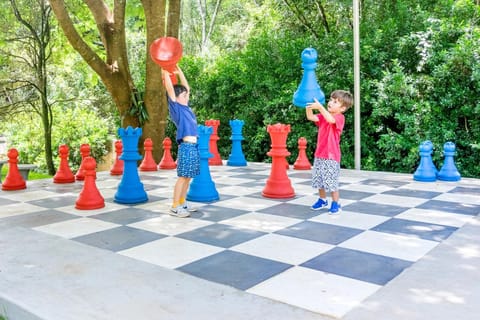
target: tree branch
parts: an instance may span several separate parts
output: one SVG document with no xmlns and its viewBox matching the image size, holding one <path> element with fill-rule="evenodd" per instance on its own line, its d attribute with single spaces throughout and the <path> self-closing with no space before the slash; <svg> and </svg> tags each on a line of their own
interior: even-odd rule
<svg viewBox="0 0 480 320">
<path fill-rule="evenodd" d="M 76 30 L 70 17 L 66 9 L 64 0 L 50 0 L 50 4 L 59 24 L 63 30 L 65 35 L 74 49 L 78 52 L 91 68 L 101 77 L 104 82 L 108 81 L 109 73 L 109 69 L 107 65 L 88 45 L 82 38 Z"/>
</svg>

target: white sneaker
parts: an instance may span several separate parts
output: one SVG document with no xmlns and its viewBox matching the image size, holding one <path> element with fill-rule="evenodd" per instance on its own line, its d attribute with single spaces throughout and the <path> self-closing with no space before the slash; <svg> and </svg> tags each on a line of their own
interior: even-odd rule
<svg viewBox="0 0 480 320">
<path fill-rule="evenodd" d="M 195 212 L 198 210 L 196 209 L 198 208 L 189 206 L 187 202 L 186 201 L 183 205 L 183 207 L 186 211 L 191 212 Z"/>
<path fill-rule="evenodd" d="M 175 208 L 170 208 L 169 214 L 173 216 L 181 218 L 185 218 L 190 216 L 190 214 L 184 207 L 180 206 L 179 206 Z"/>
</svg>

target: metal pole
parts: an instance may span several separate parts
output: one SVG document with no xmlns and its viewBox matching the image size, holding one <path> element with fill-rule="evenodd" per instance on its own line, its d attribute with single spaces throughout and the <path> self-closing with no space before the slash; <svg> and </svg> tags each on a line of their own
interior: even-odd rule
<svg viewBox="0 0 480 320">
<path fill-rule="evenodd" d="M 360 171 L 361 167 L 361 145 L 360 106 L 360 52 L 359 29 L 359 0 L 353 0 L 353 20 L 354 64 L 354 141 L 354 146 L 355 150 L 354 154 L 355 160 L 355 169 Z"/>
</svg>

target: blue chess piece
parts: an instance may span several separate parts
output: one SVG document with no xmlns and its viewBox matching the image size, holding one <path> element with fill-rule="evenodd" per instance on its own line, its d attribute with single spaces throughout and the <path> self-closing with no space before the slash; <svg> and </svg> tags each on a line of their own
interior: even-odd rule
<svg viewBox="0 0 480 320">
<path fill-rule="evenodd" d="M 301 57 L 302 61 L 302 67 L 304 70 L 302 79 L 300 84 L 293 97 L 293 105 L 300 107 L 306 107 L 309 103 L 313 103 L 315 97 L 321 104 L 325 105 L 325 96 L 318 83 L 317 82 L 315 71 L 317 64 L 316 62 L 318 57 L 317 52 L 314 48 L 307 48 L 302 51 Z"/>
<path fill-rule="evenodd" d="M 247 162 L 245 159 L 242 149 L 241 141 L 243 140 L 242 131 L 243 126 L 245 121 L 236 119 L 234 120 L 230 120 L 229 123 L 232 130 L 232 134 L 231 138 L 232 142 L 232 150 L 227 163 L 228 166 L 246 166 Z"/>
<path fill-rule="evenodd" d="M 148 197 L 140 180 L 137 168 L 137 161 L 143 157 L 138 152 L 138 141 L 142 134 L 142 128 L 137 128 L 133 129 L 130 125 L 126 129 L 122 128 L 118 128 L 118 133 L 122 140 L 123 148 L 122 154 L 119 158 L 124 161 L 124 170 L 122 178 L 114 197 L 114 202 L 125 204 L 134 204 L 148 201 Z"/>
<path fill-rule="evenodd" d="M 413 178 L 417 181 L 428 182 L 432 182 L 436 180 L 437 171 L 435 166 L 433 163 L 431 156 L 433 149 L 433 144 L 429 141 L 425 141 L 420 144 L 419 149 L 420 157 L 421 157 L 419 166 L 415 172 Z"/>
<path fill-rule="evenodd" d="M 431 166 L 433 171 L 435 171 L 436 175 L 438 175 L 438 170 L 434 164 L 433 161 L 428 161 L 427 164 Z M 430 155 L 433 153 L 433 149 L 434 147 L 433 143 L 429 140 L 427 140 L 426 139 L 425 144 L 427 144 L 432 151 L 431 150 Z"/>
<path fill-rule="evenodd" d="M 219 200 L 219 194 L 211 177 L 209 168 L 208 159 L 214 157 L 209 151 L 209 144 L 210 136 L 214 129 L 210 126 L 198 125 L 198 129 L 199 137 L 198 144 L 200 156 L 200 174 L 194 177 L 187 193 L 187 200 L 199 202 L 209 202 Z"/>
<path fill-rule="evenodd" d="M 462 178 L 456 167 L 453 159 L 455 154 L 455 150 L 456 148 L 454 142 L 446 142 L 444 145 L 444 163 L 437 175 L 438 179 L 444 181 L 458 181 Z"/>
</svg>

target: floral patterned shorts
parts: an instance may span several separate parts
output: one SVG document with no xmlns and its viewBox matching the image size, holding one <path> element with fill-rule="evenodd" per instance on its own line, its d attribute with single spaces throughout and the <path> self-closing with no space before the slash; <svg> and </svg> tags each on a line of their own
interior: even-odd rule
<svg viewBox="0 0 480 320">
<path fill-rule="evenodd" d="M 312 187 L 316 189 L 325 189 L 326 192 L 333 192 L 339 190 L 339 183 L 340 165 L 337 161 L 328 159 L 315 158 L 313 167 L 312 172 Z"/>
<path fill-rule="evenodd" d="M 177 177 L 183 177 L 192 178 L 200 174 L 200 156 L 198 146 L 198 144 L 184 142 L 179 145 L 178 149 L 177 164 Z"/>
</svg>

